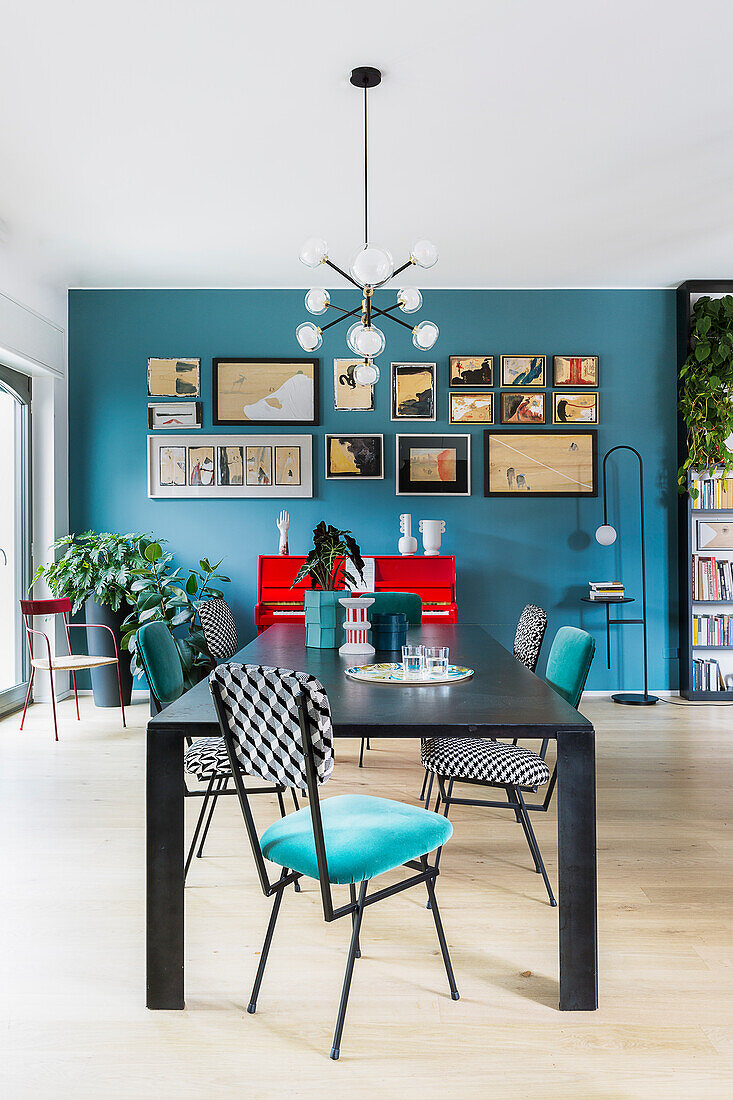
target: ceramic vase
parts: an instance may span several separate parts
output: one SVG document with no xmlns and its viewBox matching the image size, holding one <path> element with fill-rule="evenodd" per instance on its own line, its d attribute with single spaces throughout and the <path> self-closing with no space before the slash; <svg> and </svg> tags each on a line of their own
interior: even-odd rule
<svg viewBox="0 0 733 1100">
<path fill-rule="evenodd" d="M 441 536 L 445 529 L 445 521 L 441 520 L 426 520 L 424 519 L 419 521 L 419 530 L 423 537 L 424 552 L 425 556 L 438 556 L 441 543 Z"/>
<path fill-rule="evenodd" d="M 416 553 L 418 545 L 416 538 L 413 537 L 411 531 L 411 514 L 402 514 L 400 517 L 400 528 L 402 535 L 398 543 L 398 549 L 401 555 L 406 556 L 412 556 Z"/>
<path fill-rule="evenodd" d="M 311 648 L 337 648 L 343 635 L 344 610 L 339 601 L 343 591 L 331 591 L 306 589 L 304 595 L 305 627 L 305 646 Z"/>
</svg>

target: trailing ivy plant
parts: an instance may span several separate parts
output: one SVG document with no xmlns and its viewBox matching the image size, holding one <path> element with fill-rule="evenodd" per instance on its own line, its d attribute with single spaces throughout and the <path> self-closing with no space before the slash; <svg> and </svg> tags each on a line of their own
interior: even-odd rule
<svg viewBox="0 0 733 1100">
<path fill-rule="evenodd" d="M 350 531 L 342 531 L 321 521 L 313 531 L 314 547 L 310 551 L 293 582 L 293 586 L 308 576 L 312 589 L 332 590 L 343 589 L 345 581 L 356 581 L 350 570 L 349 563 L 353 565 L 359 577 L 363 580 L 364 564 L 359 547 Z"/>
<path fill-rule="evenodd" d="M 149 537 L 136 534 L 121 534 L 87 531 L 80 534 L 71 533 L 60 538 L 53 544 L 54 558 L 49 564 L 39 566 L 34 574 L 30 588 L 43 578 L 56 598 L 70 597 L 73 613 L 78 612 L 88 598 L 92 596 L 98 603 L 118 610 L 129 597 L 134 571 L 144 563 L 143 553 L 149 541 Z"/>
<path fill-rule="evenodd" d="M 223 596 L 222 590 L 214 582 L 229 583 L 229 578 L 217 573 L 221 560 L 212 566 L 206 557 L 199 560 L 199 569 L 190 569 L 184 583 L 182 566 L 173 568 L 173 555 L 162 548 L 160 542 L 149 542 L 144 546 L 141 564 L 135 569 L 131 589 L 134 610 L 122 623 L 122 646 L 132 652 L 131 669 L 134 674 L 143 673 L 142 664 L 138 659 L 136 636 L 139 628 L 149 622 L 163 621 L 170 631 L 179 653 L 186 688 L 192 687 L 207 675 L 211 662 L 198 614 L 198 606 L 201 601 Z"/>
<path fill-rule="evenodd" d="M 688 475 L 693 471 L 701 473 L 713 466 L 721 467 L 724 478 L 733 470 L 733 454 L 726 443 L 733 430 L 733 296 L 727 295 L 721 298 L 701 297 L 693 307 L 689 354 L 679 373 L 679 409 L 687 429 L 687 457 L 678 470 L 678 488 L 682 494 L 689 488 L 690 496 L 695 498 L 700 494 Z"/>
</svg>

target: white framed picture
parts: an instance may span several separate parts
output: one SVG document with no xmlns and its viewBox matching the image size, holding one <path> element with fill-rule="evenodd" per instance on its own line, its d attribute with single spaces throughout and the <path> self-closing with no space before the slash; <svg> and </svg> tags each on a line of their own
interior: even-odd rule
<svg viewBox="0 0 733 1100">
<path fill-rule="evenodd" d="M 384 479 L 383 453 L 383 434 L 342 434 L 332 433 L 325 435 L 325 479 L 342 480 Z"/>
<path fill-rule="evenodd" d="M 198 401 L 181 401 L 166 403 L 148 403 L 148 429 L 159 431 L 182 430 L 193 430 L 202 428 L 202 403 Z"/>
<path fill-rule="evenodd" d="M 310 498 L 313 494 L 312 458 L 312 435 L 203 435 L 187 436 L 180 434 L 166 436 L 158 433 L 148 436 L 148 497 L 156 498 L 220 499 L 249 497 L 256 498 Z"/>
</svg>

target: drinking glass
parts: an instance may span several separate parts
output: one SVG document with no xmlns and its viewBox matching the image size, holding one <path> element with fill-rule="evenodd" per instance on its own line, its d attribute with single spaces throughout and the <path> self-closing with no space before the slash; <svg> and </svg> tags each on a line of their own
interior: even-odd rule
<svg viewBox="0 0 733 1100">
<path fill-rule="evenodd" d="M 424 666 L 428 677 L 439 678 L 445 677 L 447 673 L 449 661 L 449 647 L 426 647 L 424 653 Z"/>
<path fill-rule="evenodd" d="M 418 679 L 422 676 L 424 665 L 424 647 L 421 645 L 404 645 L 402 649 L 403 676 L 407 679 Z"/>
</svg>

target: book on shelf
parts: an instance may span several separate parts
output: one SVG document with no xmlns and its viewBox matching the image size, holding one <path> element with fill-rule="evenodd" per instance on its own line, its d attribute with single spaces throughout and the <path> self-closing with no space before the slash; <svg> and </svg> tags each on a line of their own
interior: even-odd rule
<svg viewBox="0 0 733 1100">
<path fill-rule="evenodd" d="M 731 631 L 731 623 L 733 616 L 726 614 L 717 616 L 705 615 L 692 615 L 692 645 L 697 647 L 714 646 L 733 646 L 733 635 Z"/>
<path fill-rule="evenodd" d="M 692 561 L 692 599 L 699 602 L 728 602 L 733 600 L 733 563 L 727 559 L 718 559 L 714 557 L 697 554 L 693 554 Z"/>
<path fill-rule="evenodd" d="M 693 690 L 709 692 L 725 691 L 726 687 L 724 678 L 717 660 L 713 659 L 693 659 L 692 666 L 692 686 Z"/>
<path fill-rule="evenodd" d="M 721 475 L 713 478 L 691 478 L 691 485 L 698 490 L 698 496 L 692 499 L 692 510 L 733 510 L 733 474 L 726 478 Z"/>
<path fill-rule="evenodd" d="M 622 582 L 614 581 L 606 582 L 589 582 L 589 598 L 596 601 L 609 602 L 623 599 L 625 592 L 624 586 Z"/>
</svg>

